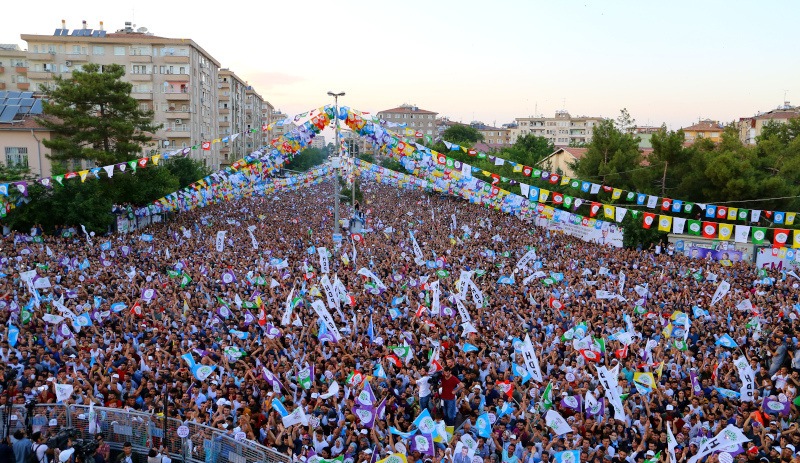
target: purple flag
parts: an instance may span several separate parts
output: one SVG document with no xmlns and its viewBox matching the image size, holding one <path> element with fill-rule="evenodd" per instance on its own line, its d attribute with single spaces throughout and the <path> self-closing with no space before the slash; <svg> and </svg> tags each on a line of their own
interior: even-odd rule
<svg viewBox="0 0 800 463">
<path fill-rule="evenodd" d="M 222 283 L 227 284 L 235 283 L 237 281 L 235 276 L 233 272 L 229 269 L 224 272 L 223 273 L 221 277 Z"/>
<path fill-rule="evenodd" d="M 270 323 L 268 323 L 265 328 L 265 334 L 269 339 L 273 339 L 278 338 L 282 336 L 282 334 L 281 330 Z"/>
<path fill-rule="evenodd" d="M 605 398 L 601 398 L 597 402 L 595 406 L 591 407 L 587 406 L 585 412 L 587 417 L 595 417 L 597 416 L 604 417 L 605 413 Z"/>
<path fill-rule="evenodd" d="M 372 407 L 376 406 L 375 405 L 376 399 L 370 384 L 369 381 L 365 381 L 364 386 L 360 394 L 356 397 L 356 401 L 357 405 Z"/>
<path fill-rule="evenodd" d="M 228 319 L 231 315 L 230 309 L 227 306 L 223 305 L 217 309 L 217 314 L 221 317 L 225 319 Z"/>
<path fill-rule="evenodd" d="M 690 372 L 690 377 L 693 391 L 694 395 L 700 396 L 704 395 L 703 394 L 695 369 L 691 369 Z"/>
<path fill-rule="evenodd" d="M 262 376 L 264 380 L 271 385 L 276 392 L 279 392 L 283 386 L 279 379 L 271 372 L 267 368 L 262 366 Z"/>
<path fill-rule="evenodd" d="M 373 428 L 376 416 L 376 410 L 374 406 L 366 406 L 356 405 L 352 407 L 352 412 L 361 420 L 361 425 L 367 428 Z"/>
<path fill-rule="evenodd" d="M 434 448 L 432 436 L 431 434 L 426 434 L 418 433 L 411 437 L 411 451 L 418 451 L 423 454 L 426 454 L 432 456 L 434 455 Z"/>
<path fill-rule="evenodd" d="M 563 398 L 560 402 L 560 404 L 562 407 L 576 411 L 580 411 L 582 406 L 582 400 L 580 396 L 568 396 Z"/>
<path fill-rule="evenodd" d="M 141 299 L 148 303 L 153 301 L 157 296 L 155 289 L 147 288 L 143 288 L 141 294 Z"/>
<path fill-rule="evenodd" d="M 249 326 L 251 324 L 255 321 L 255 318 L 252 313 L 248 310 L 247 309 L 244 315 L 244 324 L 245 326 Z"/>
<path fill-rule="evenodd" d="M 127 257 L 129 255 L 130 251 L 130 247 L 126 245 L 125 245 L 121 247 L 121 249 L 123 256 Z"/>
<path fill-rule="evenodd" d="M 58 328 L 57 332 L 62 338 L 67 339 L 72 339 L 73 337 L 72 331 L 69 328 L 65 323 L 61 323 Z"/>
<path fill-rule="evenodd" d="M 790 408 L 791 404 L 788 400 L 779 400 L 781 399 L 774 396 L 768 396 L 763 399 L 762 408 L 766 413 L 771 414 L 780 414 L 786 416 L 790 415 Z"/>
</svg>

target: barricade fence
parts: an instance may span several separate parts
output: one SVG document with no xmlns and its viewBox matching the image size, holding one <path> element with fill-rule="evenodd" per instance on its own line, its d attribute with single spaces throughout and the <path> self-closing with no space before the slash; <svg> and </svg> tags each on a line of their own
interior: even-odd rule
<svg viewBox="0 0 800 463">
<path fill-rule="evenodd" d="M 33 432 L 41 431 L 48 438 L 65 429 L 74 429 L 76 439 L 93 440 L 101 433 L 112 450 L 121 450 L 124 442 L 131 442 L 135 463 L 145 462 L 147 454 L 151 448 L 162 448 L 175 461 L 194 463 L 291 463 L 290 457 L 249 440 L 237 440 L 234 436 L 208 426 L 190 422 L 185 423 L 173 418 L 168 418 L 165 425 L 163 416 L 115 408 L 95 407 L 90 411 L 90 406 L 74 405 L 39 404 L 29 407 L 14 405 L 10 410 L 6 407 L 0 407 L 0 435 L 5 435 L 6 422 L 10 436 L 18 429 L 29 429 Z M 178 436 L 178 428 L 183 425 L 189 429 L 188 436 L 184 439 Z"/>
</svg>

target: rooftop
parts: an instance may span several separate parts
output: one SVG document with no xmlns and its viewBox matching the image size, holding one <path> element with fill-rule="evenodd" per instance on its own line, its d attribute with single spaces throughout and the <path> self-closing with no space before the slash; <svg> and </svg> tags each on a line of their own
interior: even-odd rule
<svg viewBox="0 0 800 463">
<path fill-rule="evenodd" d="M 388 113 L 403 113 L 426 114 L 432 114 L 434 115 L 438 113 L 422 109 L 414 105 L 405 104 L 396 108 L 379 111 L 379 113 L 383 114 Z"/>
<path fill-rule="evenodd" d="M 17 123 L 32 115 L 37 116 L 42 114 L 42 103 L 40 99 L 34 97 L 34 92 L 25 92 L 0 90 L 0 123 Z"/>
<path fill-rule="evenodd" d="M 716 121 L 708 120 L 704 120 L 692 125 L 687 127 L 683 127 L 682 130 L 687 131 L 692 131 L 715 132 L 723 132 L 723 127 Z"/>
</svg>

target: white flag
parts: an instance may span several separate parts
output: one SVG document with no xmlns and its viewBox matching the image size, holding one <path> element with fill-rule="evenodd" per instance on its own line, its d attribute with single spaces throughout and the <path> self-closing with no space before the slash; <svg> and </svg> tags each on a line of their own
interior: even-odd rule
<svg viewBox="0 0 800 463">
<path fill-rule="evenodd" d="M 678 234 L 683 234 L 685 229 L 686 219 L 677 217 L 676 216 L 673 220 L 673 233 Z"/>
<path fill-rule="evenodd" d="M 742 430 L 732 425 L 729 425 L 716 436 L 708 440 L 700 446 L 697 454 L 688 460 L 688 463 L 695 463 L 707 455 L 717 450 L 728 447 L 734 447 L 742 443 L 750 441 L 743 433 Z"/>
<path fill-rule="evenodd" d="M 723 298 L 727 295 L 730 289 L 730 284 L 726 281 L 722 281 L 718 286 L 712 298 L 711 306 L 714 305 Z"/>
<path fill-rule="evenodd" d="M 358 275 L 362 275 L 367 277 L 373 280 L 376 284 L 378 286 L 383 289 L 387 289 L 386 285 L 372 272 L 369 270 L 365 268 L 361 268 L 357 273 Z"/>
<path fill-rule="evenodd" d="M 761 213 L 761 210 L 755 210 L 755 209 L 751 211 L 751 222 L 755 223 L 759 222 Z"/>
<path fill-rule="evenodd" d="M 675 448 L 677 447 L 677 443 L 674 435 L 671 429 L 670 422 L 667 422 L 667 432 L 668 436 L 667 440 L 668 446 L 668 450 L 670 457 L 670 461 L 667 463 L 678 463 L 675 455 Z"/>
<path fill-rule="evenodd" d="M 747 243 L 748 241 L 750 226 L 742 225 L 735 225 L 735 242 L 740 243 Z"/>
<path fill-rule="evenodd" d="M 540 366 L 533 347 L 529 334 L 527 333 L 524 341 L 522 354 L 526 368 L 529 373 L 534 380 L 541 383 L 543 381 Z"/>
<path fill-rule="evenodd" d="M 319 255 L 320 265 L 320 272 L 324 274 L 329 273 L 328 250 L 324 247 L 320 248 L 316 248 Z"/>
<path fill-rule="evenodd" d="M 651 209 L 656 207 L 658 203 L 658 197 L 654 196 L 648 196 L 647 207 L 651 208 Z"/>
<path fill-rule="evenodd" d="M 567 422 L 559 413 L 552 409 L 547 411 L 545 416 L 545 420 L 548 427 L 549 427 L 553 430 L 555 434 L 561 436 L 574 431 L 572 429 Z"/>
<path fill-rule="evenodd" d="M 218 252 L 222 252 L 224 251 L 226 231 L 218 231 L 217 235 L 216 236 L 216 251 Z"/>
<path fill-rule="evenodd" d="M 247 230 L 249 235 L 251 239 L 251 243 L 254 250 L 258 250 L 258 242 L 255 237 L 253 233 L 253 232 L 256 228 L 256 225 L 252 225 L 247 228 Z"/>
<path fill-rule="evenodd" d="M 55 390 L 56 394 L 57 402 L 62 402 L 69 398 L 72 394 L 74 389 L 72 385 L 66 384 L 61 384 L 55 383 Z"/>
<path fill-rule="evenodd" d="M 422 252 L 412 232 L 410 230 L 409 233 L 411 237 L 413 251 L 416 259 L 423 259 L 424 257 Z"/>
<path fill-rule="evenodd" d="M 292 288 L 286 302 L 285 309 L 283 316 L 281 320 L 281 326 L 286 326 L 290 324 L 293 307 L 292 306 L 292 299 L 294 291 L 294 288 Z"/>
<path fill-rule="evenodd" d="M 617 206 L 615 210 L 615 220 L 618 222 L 622 222 L 627 212 L 626 208 L 621 207 Z"/>
<path fill-rule="evenodd" d="M 343 339 L 337 327 L 336 326 L 332 317 L 322 301 L 318 299 L 311 304 L 313 309 L 318 316 L 323 322 L 328 330 L 334 335 L 337 341 Z"/>
<path fill-rule="evenodd" d="M 289 415 L 282 417 L 282 422 L 285 427 L 289 427 L 293 425 L 300 424 L 304 426 L 308 425 L 308 418 L 303 409 L 299 404 Z"/>
<path fill-rule="evenodd" d="M 752 302 L 748 299 L 743 299 L 745 300 L 740 301 L 736 306 L 737 309 L 741 311 L 751 311 L 753 308 Z"/>
<path fill-rule="evenodd" d="M 90 235 L 87 231 L 84 225 L 81 225 L 81 228 L 86 237 L 86 240 L 89 245 L 93 245 Z"/>
<path fill-rule="evenodd" d="M 743 402 L 754 402 L 755 382 L 755 374 L 746 357 L 742 356 L 734 360 L 734 364 L 737 368 L 742 385 L 740 389 L 740 400 Z"/>
<path fill-rule="evenodd" d="M 530 261 L 536 259 L 536 252 L 534 248 L 532 248 L 520 259 L 516 265 L 516 269 L 524 269 Z"/>
</svg>

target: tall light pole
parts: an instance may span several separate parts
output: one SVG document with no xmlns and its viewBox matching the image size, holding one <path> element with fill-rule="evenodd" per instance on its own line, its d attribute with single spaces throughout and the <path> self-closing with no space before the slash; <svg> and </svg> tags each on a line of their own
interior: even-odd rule
<svg viewBox="0 0 800 463">
<path fill-rule="evenodd" d="M 335 93 L 328 90 L 327 95 L 334 97 L 335 105 L 335 111 L 334 115 L 335 123 L 335 138 L 336 160 L 333 165 L 336 169 L 336 176 L 334 190 L 334 235 L 340 235 L 340 214 L 339 209 L 340 197 L 340 175 L 341 157 L 340 134 L 340 130 L 338 114 L 338 97 L 345 95 L 345 92 Z"/>
</svg>

